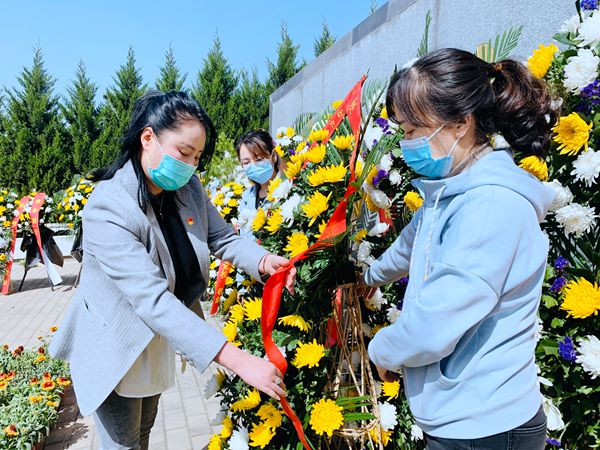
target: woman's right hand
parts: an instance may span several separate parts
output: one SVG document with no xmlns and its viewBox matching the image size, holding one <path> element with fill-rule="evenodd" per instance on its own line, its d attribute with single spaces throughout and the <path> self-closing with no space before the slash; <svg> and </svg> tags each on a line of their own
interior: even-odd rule
<svg viewBox="0 0 600 450">
<path fill-rule="evenodd" d="M 262 392 L 277 400 L 287 396 L 282 374 L 276 366 L 268 360 L 260 358 L 243 351 L 229 342 L 227 342 L 215 358 L 214 361 L 231 370 L 239 376 L 248 384 L 256 388 Z"/>
</svg>

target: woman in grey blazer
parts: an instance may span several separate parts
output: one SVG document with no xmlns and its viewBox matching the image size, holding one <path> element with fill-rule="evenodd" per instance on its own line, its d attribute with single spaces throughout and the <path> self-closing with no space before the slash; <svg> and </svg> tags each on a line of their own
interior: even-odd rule
<svg viewBox="0 0 600 450">
<path fill-rule="evenodd" d="M 286 259 L 269 253 L 251 240 L 236 235 L 214 208 L 194 172 L 205 167 L 214 152 L 215 129 L 208 116 L 187 94 L 179 92 L 163 93 L 155 91 L 146 94 L 136 102 L 129 127 L 124 137 L 119 158 L 110 167 L 94 172 L 94 178 L 99 182 L 83 212 L 83 263 L 80 286 L 50 347 L 52 355 L 68 360 L 79 407 L 83 415 L 93 414 L 103 449 L 144 449 L 148 447 L 149 434 L 155 418 L 160 394 L 174 385 L 175 350 L 200 372 L 214 361 L 233 371 L 247 383 L 276 399 L 286 395 L 279 371 L 271 362 L 244 352 L 226 341 L 224 335 L 204 321 L 199 301 L 205 290 L 209 271 L 209 253 L 228 261 L 257 279 L 270 274 L 286 263 Z"/>
</svg>

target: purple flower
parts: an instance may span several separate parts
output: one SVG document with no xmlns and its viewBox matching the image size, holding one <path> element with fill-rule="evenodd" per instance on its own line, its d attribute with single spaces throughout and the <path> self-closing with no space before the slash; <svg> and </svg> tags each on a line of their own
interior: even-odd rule
<svg viewBox="0 0 600 450">
<path fill-rule="evenodd" d="M 388 126 L 388 120 L 380 117 L 381 118 L 377 118 L 375 121 L 380 128 L 384 129 L 384 132 Z"/>
<path fill-rule="evenodd" d="M 376 186 L 378 185 L 380 181 L 388 177 L 388 172 L 384 170 L 380 169 L 373 179 L 373 185 Z"/>
<path fill-rule="evenodd" d="M 408 281 L 409 281 L 408 277 L 403 277 L 394 283 L 400 286 L 406 287 L 408 285 Z"/>
<path fill-rule="evenodd" d="M 598 8 L 598 0 L 581 0 L 581 4 L 580 2 L 581 9 L 586 10 L 594 10 Z"/>
<path fill-rule="evenodd" d="M 562 277 L 557 277 L 554 281 L 550 289 L 550 291 L 556 294 L 560 293 L 566 284 L 567 282 L 566 278 L 561 276 Z"/>
<path fill-rule="evenodd" d="M 551 438 L 547 438 L 546 441 L 548 445 L 550 445 L 554 446 L 559 447 L 562 445 L 561 442 L 556 439 Z"/>
<path fill-rule="evenodd" d="M 296 153 L 294 149 L 289 149 L 288 152 L 291 156 L 295 155 Z"/>
<path fill-rule="evenodd" d="M 559 256 L 556 260 L 554 264 L 554 269 L 558 272 L 562 273 L 567 266 L 569 265 L 569 261 L 565 258 L 561 256 Z"/>
<path fill-rule="evenodd" d="M 581 89 L 580 96 L 584 99 L 588 100 L 588 102 L 595 106 L 600 104 L 600 80 L 597 79 L 588 85 Z"/>
<path fill-rule="evenodd" d="M 572 338 L 567 335 L 563 340 L 558 343 L 558 351 L 560 356 L 565 360 L 570 362 L 574 362 L 576 360 L 577 356 Z"/>
</svg>

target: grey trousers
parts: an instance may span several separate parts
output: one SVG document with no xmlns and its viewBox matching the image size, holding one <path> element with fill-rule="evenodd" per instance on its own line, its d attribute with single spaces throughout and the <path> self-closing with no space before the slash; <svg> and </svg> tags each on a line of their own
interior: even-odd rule
<svg viewBox="0 0 600 450">
<path fill-rule="evenodd" d="M 114 390 L 100 407 L 96 410 L 93 416 L 100 442 L 100 450 L 148 450 L 150 432 L 156 418 L 160 394 L 155 396 L 140 398 L 128 398 L 120 396 Z"/>
</svg>

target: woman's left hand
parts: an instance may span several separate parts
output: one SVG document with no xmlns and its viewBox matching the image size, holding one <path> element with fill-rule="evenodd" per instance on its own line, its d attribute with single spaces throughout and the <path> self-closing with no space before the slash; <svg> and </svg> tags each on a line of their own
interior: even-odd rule
<svg viewBox="0 0 600 450">
<path fill-rule="evenodd" d="M 289 262 L 289 260 L 283 257 L 273 254 L 269 253 L 264 256 L 259 265 L 259 272 L 264 274 L 271 275 L 275 272 L 282 267 L 286 266 Z M 296 269 L 292 268 L 289 272 L 286 280 L 285 285 L 289 292 L 293 295 L 294 293 L 294 284 L 296 276 Z"/>
<path fill-rule="evenodd" d="M 399 380 L 399 375 L 384 368 L 377 366 L 376 366 L 379 377 L 382 381 L 387 382 L 393 382 Z"/>
</svg>

